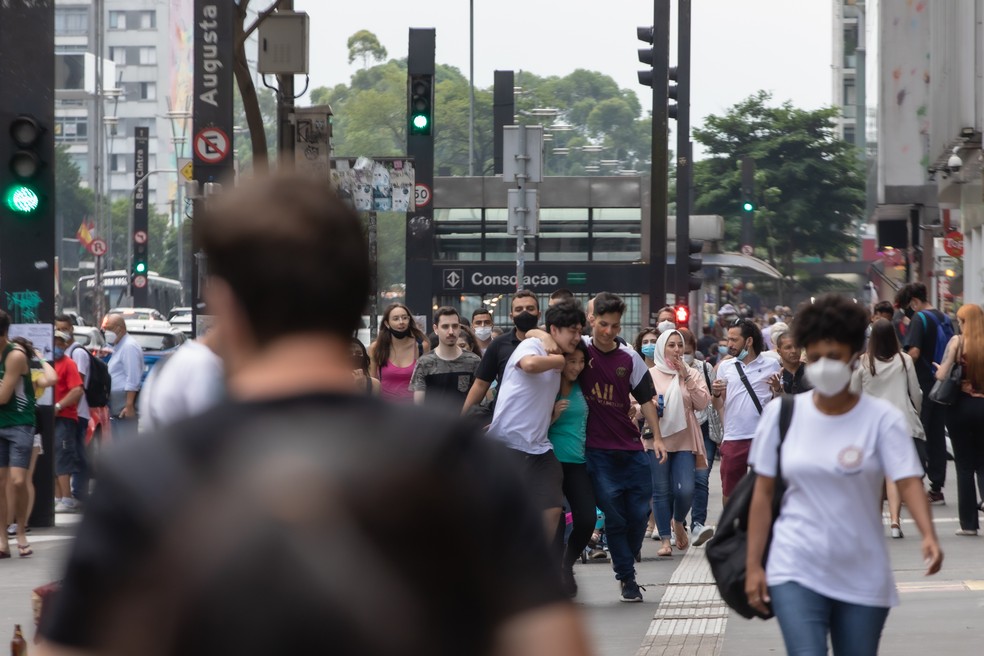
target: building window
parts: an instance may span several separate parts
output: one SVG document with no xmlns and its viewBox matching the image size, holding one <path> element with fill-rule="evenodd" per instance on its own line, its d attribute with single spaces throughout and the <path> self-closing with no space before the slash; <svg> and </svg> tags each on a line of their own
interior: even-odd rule
<svg viewBox="0 0 984 656">
<path fill-rule="evenodd" d="M 156 29 L 156 12 L 152 10 L 149 11 L 143 11 L 139 12 L 139 21 L 140 29 Z"/>
<path fill-rule="evenodd" d="M 156 83 L 152 82 L 141 82 L 139 85 L 139 100 L 156 100 Z"/>
<path fill-rule="evenodd" d="M 126 30 L 126 12 L 120 11 L 109 11 L 109 29 L 114 30 Z"/>
<path fill-rule="evenodd" d="M 126 47 L 109 47 L 109 57 L 117 66 L 126 66 Z"/>
<path fill-rule="evenodd" d="M 111 156 L 110 167 L 111 172 L 126 172 L 127 170 L 126 162 L 128 156 L 121 154 L 114 154 Z M 130 157 L 132 157 L 131 153 Z"/>
<path fill-rule="evenodd" d="M 88 10 L 84 8 L 66 8 L 60 7 L 55 9 L 55 33 L 57 36 L 88 35 Z"/>
<path fill-rule="evenodd" d="M 853 69 L 857 67 L 857 55 L 856 53 L 858 45 L 858 26 L 856 23 L 844 26 L 843 37 L 843 42 L 844 60 L 843 64 L 844 68 Z"/>
<path fill-rule="evenodd" d="M 87 141 L 87 119 L 84 117 L 60 117 L 56 120 L 54 132 L 56 142 L 61 143 L 78 143 Z"/>
<path fill-rule="evenodd" d="M 594 208 L 592 212 L 591 227 L 592 236 L 591 243 L 592 259 L 610 261 L 635 261 L 641 259 L 641 208 Z"/>
<path fill-rule="evenodd" d="M 436 260 L 459 260 L 482 261 L 482 213 L 481 209 L 435 209 L 434 213 Z"/>
<path fill-rule="evenodd" d="M 843 141 L 853 144 L 855 141 L 855 128 L 853 127 L 845 126 L 843 129 Z"/>
<path fill-rule="evenodd" d="M 156 51 L 156 47 L 139 47 L 139 65 L 157 65 Z"/>
<path fill-rule="evenodd" d="M 535 244 L 537 261 L 583 261 L 588 259 L 589 247 L 589 213 L 587 208 L 548 208 L 540 210 L 539 231 Z"/>
<path fill-rule="evenodd" d="M 843 85 L 843 104 L 842 111 L 844 118 L 856 118 L 857 93 L 855 80 L 851 79 L 845 79 Z"/>
</svg>

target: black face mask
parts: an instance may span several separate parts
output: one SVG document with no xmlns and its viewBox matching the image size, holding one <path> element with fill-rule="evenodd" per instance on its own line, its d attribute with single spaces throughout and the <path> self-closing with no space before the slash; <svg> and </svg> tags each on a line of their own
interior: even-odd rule
<svg viewBox="0 0 984 656">
<path fill-rule="evenodd" d="M 411 334 L 411 330 L 409 328 L 402 331 L 398 331 L 390 327 L 390 331 L 393 337 L 397 339 L 402 339 L 407 337 Z"/>
<path fill-rule="evenodd" d="M 911 307 L 906 307 L 903 311 L 904 315 L 908 318 L 910 319 L 914 316 L 915 312 Z"/>
<path fill-rule="evenodd" d="M 535 328 L 538 320 L 536 316 L 528 312 L 525 311 L 513 318 L 514 325 L 516 326 L 517 330 L 524 333 Z"/>
</svg>

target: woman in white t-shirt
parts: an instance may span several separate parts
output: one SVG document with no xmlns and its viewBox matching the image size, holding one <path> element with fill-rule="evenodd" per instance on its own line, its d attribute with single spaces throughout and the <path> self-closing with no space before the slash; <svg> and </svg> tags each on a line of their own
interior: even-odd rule
<svg viewBox="0 0 984 656">
<path fill-rule="evenodd" d="M 849 391 L 853 368 L 863 347 L 868 317 L 859 305 L 835 295 L 826 295 L 800 308 L 792 328 L 794 341 L 805 349 L 807 361 L 806 375 L 814 386 L 813 392 L 797 395 L 789 431 L 781 447 L 781 472 L 787 487 L 773 529 L 767 562 L 762 566 L 772 518 L 772 501 L 780 453 L 778 422 L 780 404 L 772 403 L 763 412 L 749 458 L 759 476 L 755 486 L 749 518 L 746 589 L 749 603 L 764 614 L 770 604 L 778 619 L 788 653 L 826 654 L 829 635 L 835 655 L 867 656 L 877 654 L 879 638 L 890 608 L 898 603 L 879 510 L 883 479 L 892 478 L 923 536 L 922 549 L 929 575 L 939 571 L 943 557 L 932 522 L 928 501 L 921 483 L 922 470 L 905 416 L 888 401 Z"/>
<path fill-rule="evenodd" d="M 862 391 L 866 394 L 887 400 L 902 412 L 905 417 L 911 436 L 925 444 L 925 433 L 920 416 L 923 398 L 915 371 L 915 366 L 910 356 L 902 351 L 893 325 L 885 319 L 879 319 L 871 324 L 867 353 L 862 355 L 852 377 L 851 391 L 857 393 Z M 903 538 L 900 516 L 901 499 L 894 481 L 886 478 L 886 494 L 889 506 L 892 538 Z M 917 452 L 926 448 L 916 443 Z"/>
</svg>

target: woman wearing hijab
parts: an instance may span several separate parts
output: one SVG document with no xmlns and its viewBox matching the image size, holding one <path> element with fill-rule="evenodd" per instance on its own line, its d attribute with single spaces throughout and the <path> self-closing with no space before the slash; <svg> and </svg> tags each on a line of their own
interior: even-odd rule
<svg viewBox="0 0 984 656">
<path fill-rule="evenodd" d="M 657 407 L 662 408 L 659 425 L 669 456 L 663 464 L 653 463 L 654 504 L 658 533 L 661 537 L 661 546 L 656 555 L 663 557 L 672 556 L 670 541 L 671 522 L 677 548 L 683 550 L 690 546 L 685 522 L 693 501 L 696 469 L 707 467 L 703 437 L 695 412 L 705 409 L 710 402 L 710 394 L 700 371 L 688 366 L 684 360 L 685 349 L 683 336 L 675 329 L 660 334 L 653 357 L 654 365 L 650 371 L 657 393 Z"/>
</svg>

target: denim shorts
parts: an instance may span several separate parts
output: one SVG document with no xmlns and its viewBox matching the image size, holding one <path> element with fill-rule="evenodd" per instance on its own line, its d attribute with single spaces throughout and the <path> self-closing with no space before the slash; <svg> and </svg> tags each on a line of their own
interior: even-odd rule
<svg viewBox="0 0 984 656">
<path fill-rule="evenodd" d="M 76 420 L 59 417 L 55 419 L 55 471 L 57 476 L 66 476 L 79 471 L 78 452 L 76 445 L 78 428 Z"/>
<path fill-rule="evenodd" d="M 34 427 L 27 425 L 0 428 L 0 468 L 15 467 L 25 469 L 29 469 L 34 442 Z"/>
</svg>

